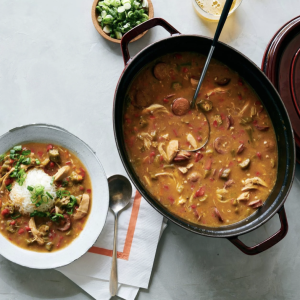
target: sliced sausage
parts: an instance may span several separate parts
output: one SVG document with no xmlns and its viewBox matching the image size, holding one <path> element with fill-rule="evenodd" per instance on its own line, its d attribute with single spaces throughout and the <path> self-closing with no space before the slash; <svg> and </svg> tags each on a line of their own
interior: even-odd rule
<svg viewBox="0 0 300 300">
<path fill-rule="evenodd" d="M 224 187 L 225 189 L 231 186 L 235 183 L 234 180 L 230 179 L 228 180 L 224 183 Z"/>
<path fill-rule="evenodd" d="M 61 227 L 59 227 L 56 229 L 63 232 L 69 230 L 71 226 L 71 220 L 68 214 L 64 214 L 63 217 L 64 215 L 64 222 L 65 222 L 63 226 Z"/>
<path fill-rule="evenodd" d="M 142 90 L 138 90 L 135 95 L 133 103 L 133 105 L 137 107 L 138 108 L 143 108 L 147 107 L 152 104 L 153 100 L 152 101 L 152 97 Z"/>
<path fill-rule="evenodd" d="M 216 217 L 217 218 L 218 218 L 220 222 L 223 222 L 224 221 L 218 209 L 215 207 L 214 209 L 214 213 Z"/>
<path fill-rule="evenodd" d="M 244 144 L 240 144 L 237 150 L 237 154 L 239 154 L 243 152 L 245 148 Z"/>
<path fill-rule="evenodd" d="M 252 201 L 247 205 L 253 208 L 257 208 L 262 206 L 263 204 L 261 200 L 256 200 Z"/>
<path fill-rule="evenodd" d="M 214 141 L 213 145 L 215 150 L 220 154 L 224 154 L 228 152 L 230 147 L 230 143 L 228 137 L 224 136 L 220 136 L 222 137 L 217 137 Z"/>
<path fill-rule="evenodd" d="M 175 99 L 172 105 L 172 111 L 174 115 L 181 116 L 187 114 L 190 109 L 190 104 L 188 100 L 184 98 L 178 98 L 176 99 Z"/>
<path fill-rule="evenodd" d="M 226 77 L 220 78 L 216 77 L 214 80 L 216 84 L 221 85 L 219 86 L 224 86 L 228 84 L 230 84 L 228 83 L 232 80 L 230 78 Z"/>
<path fill-rule="evenodd" d="M 161 80 L 165 79 L 168 75 L 168 65 L 165 63 L 160 63 L 156 64 L 153 70 L 153 73 L 156 79 Z"/>
<path fill-rule="evenodd" d="M 187 151 L 182 150 L 180 151 L 179 151 L 174 159 L 174 161 L 183 161 L 187 160 L 191 158 L 191 153 Z"/>
<path fill-rule="evenodd" d="M 231 115 L 227 115 L 229 116 L 226 116 L 226 120 L 227 128 L 228 129 L 233 126 L 234 126 L 234 120 Z"/>
<path fill-rule="evenodd" d="M 255 128 L 260 131 L 267 131 L 270 127 L 269 126 L 255 125 Z"/>
</svg>

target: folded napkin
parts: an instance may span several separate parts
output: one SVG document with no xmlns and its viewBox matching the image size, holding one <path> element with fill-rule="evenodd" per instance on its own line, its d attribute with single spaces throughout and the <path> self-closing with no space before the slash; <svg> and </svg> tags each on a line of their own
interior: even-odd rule
<svg viewBox="0 0 300 300">
<path fill-rule="evenodd" d="M 144 200 L 136 189 L 133 187 L 133 196 L 128 207 L 121 212 L 118 223 L 118 240 L 117 244 L 118 258 L 118 281 L 119 283 L 118 296 L 130 300 L 135 298 L 140 287 L 144 288 L 148 288 L 150 278 L 157 247 L 160 236 L 166 225 L 163 221 L 163 217 L 157 212 Z M 93 297 L 100 300 L 110 299 L 109 286 L 109 280 L 111 267 L 114 224 L 113 214 L 109 211 L 105 225 L 98 239 L 92 248 L 86 254 L 76 261 L 67 266 L 57 269 L 72 280 Z"/>
</svg>

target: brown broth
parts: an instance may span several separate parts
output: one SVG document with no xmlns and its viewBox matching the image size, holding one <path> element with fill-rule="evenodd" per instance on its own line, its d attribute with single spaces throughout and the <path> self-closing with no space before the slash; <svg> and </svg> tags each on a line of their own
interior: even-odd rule
<svg viewBox="0 0 300 300">
<path fill-rule="evenodd" d="M 147 66 L 137 75 L 129 89 L 124 117 L 123 128 L 124 138 L 129 158 L 137 174 L 152 196 L 171 212 L 188 221 L 210 227 L 217 227 L 235 223 L 246 218 L 258 209 L 251 207 L 253 201 L 261 200 L 262 204 L 268 197 L 275 184 L 277 176 L 277 144 L 274 129 L 271 121 L 259 98 L 252 88 L 235 72 L 223 64 L 213 59 L 211 62 L 197 101 L 208 100 L 212 102 L 213 106 L 212 110 L 206 113 L 211 129 L 209 143 L 200 151 L 191 153 L 190 159 L 180 162 L 172 161 L 167 163 L 159 149 L 160 143 L 165 151 L 170 141 L 178 140 L 180 149 L 192 148 L 187 141 L 187 134 L 191 133 L 200 147 L 206 139 L 208 127 L 203 116 L 202 111 L 198 108 L 191 110 L 184 116 L 177 116 L 172 113 L 172 104 L 175 99 L 181 97 L 191 100 L 195 92 L 195 88 L 192 84 L 191 79 L 199 79 L 206 57 L 196 53 L 177 53 L 164 56 Z M 267 187 L 259 185 L 249 191 L 249 200 L 237 201 L 242 192 L 246 179 L 257 177 L 266 183 Z M 153 71 L 156 64 L 163 62 L 168 74 L 161 80 L 156 79 Z M 166 108 L 167 112 L 148 112 L 143 109 L 151 104 L 159 104 Z M 226 151 L 222 154 L 216 151 L 214 142 L 218 137 L 222 137 L 220 145 L 216 148 Z M 216 80 L 230 77 L 230 82 L 223 86 L 217 84 Z M 242 169 L 239 164 L 247 159 L 251 159 L 249 167 Z M 231 169 L 228 177 L 223 179 L 219 177 L 225 169 Z M 184 175 L 178 168 L 194 165 Z M 144 93 L 142 100 L 146 100 L 147 106 L 140 105 L 140 93 Z M 190 181 L 192 172 L 200 178 L 196 181 Z M 239 155 L 237 151 L 242 143 L 245 149 Z M 229 183 L 229 178 L 235 182 L 224 189 L 225 182 Z M 228 124 L 228 115 L 233 119 L 234 124 Z M 222 124 L 216 123 L 216 114 L 221 120 Z M 145 144 L 145 136 L 150 137 Z"/>
<path fill-rule="evenodd" d="M 65 189 L 75 196 L 81 195 L 84 193 L 88 193 L 90 197 L 90 202 L 87 216 L 79 220 L 75 220 L 71 217 L 72 223 L 71 228 L 66 232 L 62 232 L 56 229 L 62 226 L 61 221 L 57 222 L 53 222 L 48 218 L 34 217 L 37 229 L 40 225 L 45 224 L 50 227 L 50 232 L 46 239 L 54 244 L 52 252 L 59 250 L 69 245 L 72 241 L 78 237 L 83 230 L 91 210 L 92 202 L 92 186 L 89 174 L 80 160 L 72 153 L 68 150 L 60 146 L 53 145 L 53 147 L 59 150 L 61 159 L 59 163 L 60 167 L 68 165 L 72 168 L 67 175 L 69 176 L 72 171 L 76 171 L 81 174 L 84 174 L 84 178 L 82 182 L 71 185 L 70 181 Z M 36 242 L 28 244 L 26 240 L 33 238 L 28 226 L 30 215 L 23 215 L 15 220 L 17 231 L 13 233 L 6 231 L 6 223 L 14 220 L 9 216 L 4 216 L 0 213 L 0 230 L 1 234 L 14 244 L 25 249 L 38 252 L 48 252 L 44 245 L 40 245 Z M 35 153 L 33 157 L 38 158 L 41 162 L 48 157 L 47 148 L 48 144 L 36 143 L 28 143 L 22 145 L 23 149 L 31 150 L 31 153 Z M 45 173 L 52 176 L 57 172 L 59 168 L 56 164 L 52 167 L 50 167 L 50 162 L 44 169 Z M 5 202 L 9 201 L 9 191 L 6 189 L 4 194 L 0 194 L 0 208 Z M 57 188 L 64 182 L 59 180 L 56 184 Z M 12 216 L 14 216 L 19 214 L 17 210 Z"/>
</svg>

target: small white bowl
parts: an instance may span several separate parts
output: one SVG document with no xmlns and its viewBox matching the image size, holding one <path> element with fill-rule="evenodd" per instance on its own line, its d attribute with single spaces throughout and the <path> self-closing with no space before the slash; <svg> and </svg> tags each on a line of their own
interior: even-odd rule
<svg viewBox="0 0 300 300">
<path fill-rule="evenodd" d="M 66 148 L 76 155 L 81 160 L 88 172 L 90 176 L 92 184 L 92 208 L 87 221 L 80 235 L 69 245 L 57 251 L 48 253 L 41 253 L 23 249 L 15 245 L 8 240 L 0 233 L 0 254 L 9 260 L 20 265 L 31 268 L 40 269 L 48 269 L 61 267 L 69 264 L 83 255 L 94 245 L 104 226 L 108 211 L 109 197 L 108 182 L 103 168 L 94 151 L 85 143 L 79 138 L 62 128 L 53 125 L 45 124 L 32 124 L 15 128 L 0 137 L 0 153 L 4 153 L 17 144 L 32 142 L 51 143 L 59 145 Z"/>
</svg>

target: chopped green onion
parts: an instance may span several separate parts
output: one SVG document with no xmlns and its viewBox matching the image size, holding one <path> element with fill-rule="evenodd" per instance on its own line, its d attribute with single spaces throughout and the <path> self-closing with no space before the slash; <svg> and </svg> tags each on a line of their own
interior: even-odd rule
<svg viewBox="0 0 300 300">
<path fill-rule="evenodd" d="M 31 150 L 24 150 L 26 151 L 22 151 L 22 155 L 26 156 L 30 154 L 31 154 Z"/>
<path fill-rule="evenodd" d="M 49 198 L 53 199 L 53 195 L 52 197 L 51 194 L 48 192 L 45 193 L 47 194 Z"/>
<path fill-rule="evenodd" d="M 41 164 L 40 160 L 36 159 L 36 161 L 35 161 L 37 165 L 40 165 Z"/>
<path fill-rule="evenodd" d="M 11 216 L 12 220 L 13 218 L 14 220 L 19 218 L 20 217 L 22 216 L 19 214 L 15 216 Z"/>
<path fill-rule="evenodd" d="M 13 150 L 17 151 L 21 151 L 22 149 L 22 145 L 18 145 L 14 147 L 13 146 Z"/>
<path fill-rule="evenodd" d="M 27 186 L 27 188 L 29 191 L 33 191 L 35 189 L 31 186 Z"/>
<path fill-rule="evenodd" d="M 10 184 L 6 186 L 7 190 L 10 191 L 11 191 L 12 187 L 12 184 Z"/>
<path fill-rule="evenodd" d="M 54 175 L 51 180 L 50 185 L 53 185 L 54 179 Z"/>
<path fill-rule="evenodd" d="M 2 162 L 4 160 L 5 156 L 5 154 L 1 154 L 3 155 L 0 155 L 0 162 Z"/>
</svg>

